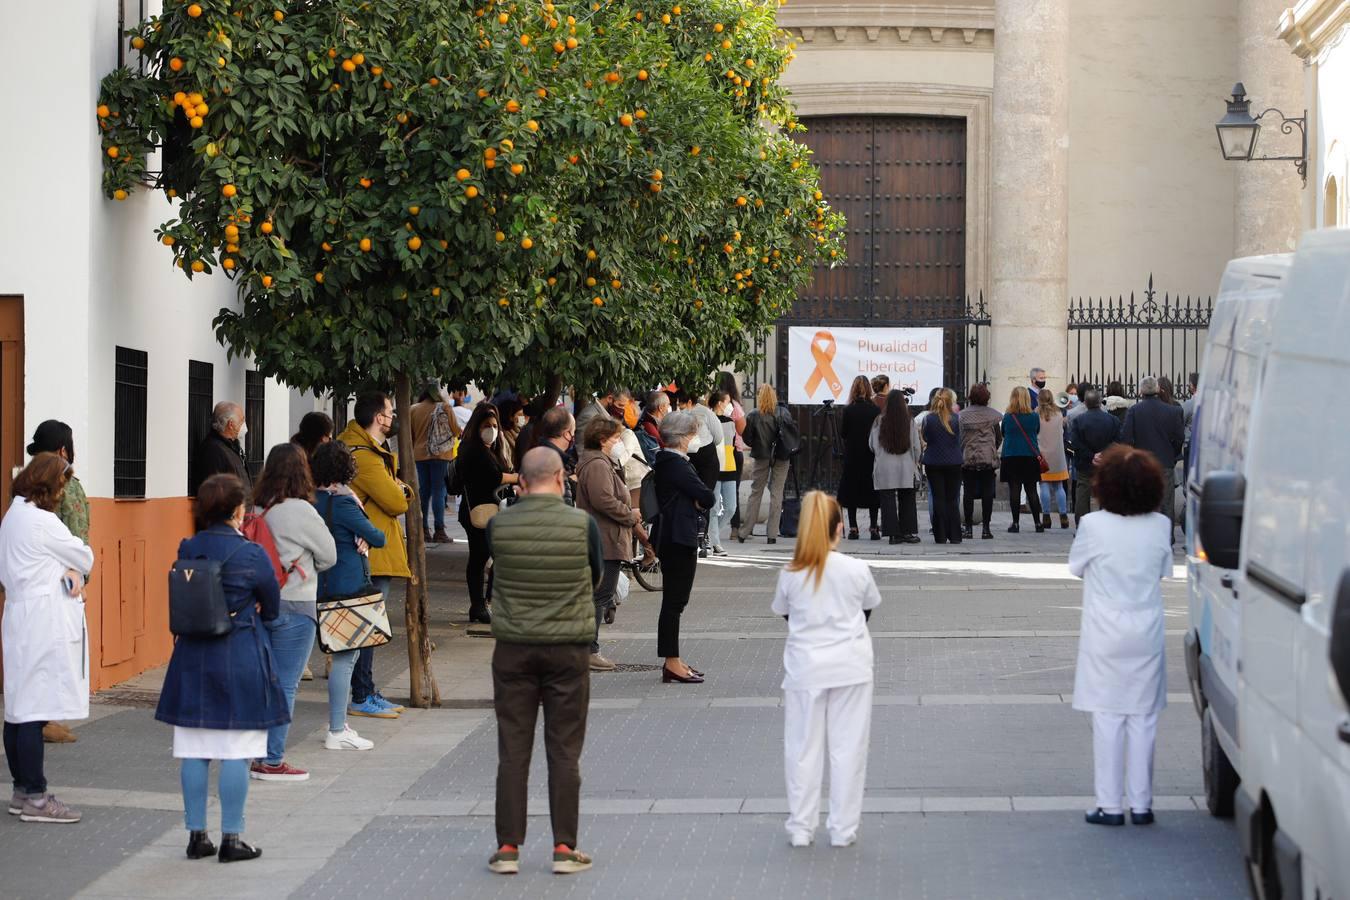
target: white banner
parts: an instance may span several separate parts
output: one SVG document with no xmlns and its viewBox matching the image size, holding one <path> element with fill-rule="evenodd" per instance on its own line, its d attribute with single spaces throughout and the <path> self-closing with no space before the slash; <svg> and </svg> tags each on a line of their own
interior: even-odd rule
<svg viewBox="0 0 1350 900">
<path fill-rule="evenodd" d="M 818 404 L 827 399 L 846 403 L 851 381 L 860 374 L 870 379 L 878 375 L 888 375 L 892 389 L 909 386 L 915 390 L 915 403 L 924 403 L 931 389 L 943 386 L 943 328 L 906 328 L 812 327 L 789 327 L 788 348 L 788 402 L 795 404 Z"/>
</svg>

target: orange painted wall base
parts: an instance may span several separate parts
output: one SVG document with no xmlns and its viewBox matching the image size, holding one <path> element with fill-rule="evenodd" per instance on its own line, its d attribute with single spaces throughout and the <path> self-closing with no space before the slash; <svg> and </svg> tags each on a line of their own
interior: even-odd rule
<svg viewBox="0 0 1350 900">
<path fill-rule="evenodd" d="M 86 592 L 86 611 L 90 640 L 91 688 L 99 691 L 168 661 L 174 643 L 168 628 L 167 573 L 177 555 L 179 542 L 193 533 L 190 499 L 183 497 L 139 501 L 91 498 L 91 525 L 90 544 L 95 554 L 95 568 Z"/>
</svg>

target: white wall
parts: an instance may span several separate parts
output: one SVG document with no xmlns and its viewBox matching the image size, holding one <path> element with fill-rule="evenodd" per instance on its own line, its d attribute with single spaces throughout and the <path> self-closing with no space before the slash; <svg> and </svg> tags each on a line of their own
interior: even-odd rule
<svg viewBox="0 0 1350 900">
<path fill-rule="evenodd" d="M 1316 59 L 1312 70 L 1315 81 L 1315 101 L 1308 113 L 1312 121 L 1309 152 L 1312 159 L 1309 174 L 1308 189 L 1314 199 L 1315 223 L 1318 228 L 1335 224 L 1343 226 L 1349 223 L 1350 204 L 1347 200 L 1347 192 L 1350 188 L 1350 23 L 1339 38 L 1333 38 L 1323 52 Z M 1325 199 L 1328 181 L 1333 176 L 1338 185 L 1337 217 L 1334 223 L 1327 217 Z"/>
<path fill-rule="evenodd" d="M 11 72 L 49 70 L 52 59 L 62 60 L 61 77 L 11 79 L 0 84 L 0 121 L 23 125 L 0 129 L 0 245 L 0 291 L 25 297 L 26 378 L 25 432 L 47 417 L 64 419 L 75 429 L 81 478 L 91 496 L 112 496 L 115 350 L 118 345 L 148 352 L 147 498 L 183 496 L 187 480 L 187 371 L 189 358 L 214 364 L 215 398 L 243 401 L 245 361 L 228 362 L 210 324 L 221 307 L 237 304 L 234 285 L 221 275 L 188 281 L 153 235 L 155 227 L 175 216 L 172 205 L 162 194 L 142 188 L 121 204 L 102 197 L 100 144 L 94 117 L 100 79 L 116 65 L 117 36 L 116 3 L 78 0 L 57 16 L 48 3 L 10 1 L 0 12 L 0 29 L 24 37 L 8 45 Z M 283 441 L 291 434 L 287 390 L 273 384 L 267 392 L 267 444 Z"/>
<path fill-rule="evenodd" d="M 1224 114 L 1223 100 L 1237 79 L 1236 9 L 1233 0 L 1135 0 L 1123 5 L 1117 0 L 1073 0 L 1071 7 L 1071 59 L 1069 189 L 1069 296 L 1117 294 L 1142 291 L 1151 271 L 1160 292 L 1211 295 L 1234 245 L 1235 168 L 1220 157 L 1214 123 Z"/>
</svg>

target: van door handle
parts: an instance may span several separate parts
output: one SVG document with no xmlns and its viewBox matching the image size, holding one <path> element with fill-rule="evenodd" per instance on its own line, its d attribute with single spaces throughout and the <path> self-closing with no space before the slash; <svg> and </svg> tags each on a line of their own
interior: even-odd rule
<svg viewBox="0 0 1350 900">
<path fill-rule="evenodd" d="M 1350 719 L 1341 722 L 1337 731 L 1339 740 L 1344 743 L 1350 744 Z"/>
<path fill-rule="evenodd" d="M 1240 594 L 1239 593 L 1235 586 L 1235 581 L 1232 572 L 1225 572 L 1221 577 L 1221 585 L 1225 588 L 1230 590 L 1235 598 Z"/>
</svg>

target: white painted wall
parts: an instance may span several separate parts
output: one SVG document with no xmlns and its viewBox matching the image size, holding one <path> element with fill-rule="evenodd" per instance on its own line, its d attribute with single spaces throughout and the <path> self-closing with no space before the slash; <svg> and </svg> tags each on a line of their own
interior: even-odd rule
<svg viewBox="0 0 1350 900">
<path fill-rule="evenodd" d="M 187 480 L 187 371 L 189 358 L 214 364 L 215 398 L 243 401 L 245 361 L 228 362 L 210 324 L 221 307 L 237 304 L 233 283 L 222 277 L 199 277 L 190 283 L 173 264 L 170 251 L 155 240 L 154 227 L 174 216 L 171 203 L 161 194 L 140 190 L 122 204 L 102 198 L 101 159 L 94 114 L 101 77 L 116 66 L 117 4 L 92 0 L 73 0 L 59 17 L 48 4 L 33 0 L 0 6 L 0 31 L 24 38 L 11 42 L 7 56 L 13 72 L 49 70 L 52 59 L 63 60 L 59 78 L 16 78 L 0 83 L 0 121 L 23 124 L 0 132 L 0 291 L 25 297 L 25 432 L 47 417 L 64 419 L 75 429 L 81 478 L 90 496 L 112 496 L 115 346 L 148 351 L 147 498 L 183 496 Z M 266 435 L 269 446 L 290 436 L 290 399 L 284 387 L 269 385 Z"/>
<path fill-rule="evenodd" d="M 1069 189 L 1069 296 L 1119 294 L 1142 290 L 1151 271 L 1159 291 L 1211 295 L 1234 245 L 1235 168 L 1220 157 L 1214 124 L 1224 113 L 1223 101 L 1238 78 L 1236 16 L 1234 0 L 1135 0 L 1122 6 L 1117 0 L 1074 0 L 1070 7 L 1071 51 Z"/>
<path fill-rule="evenodd" d="M 1309 112 L 1313 127 L 1310 133 L 1310 149 L 1309 191 L 1313 198 L 1316 227 L 1350 224 L 1350 204 L 1346 196 L 1350 186 L 1350 22 L 1315 59 L 1311 70 L 1315 93 Z M 1329 180 L 1335 177 L 1338 196 L 1334 204 L 1335 220 L 1328 216 L 1326 197 Z"/>
</svg>

